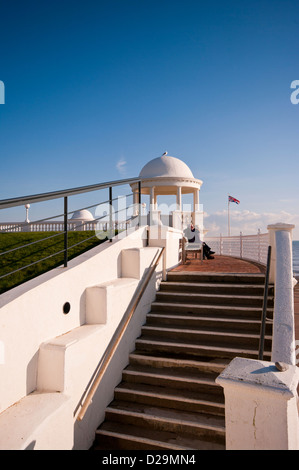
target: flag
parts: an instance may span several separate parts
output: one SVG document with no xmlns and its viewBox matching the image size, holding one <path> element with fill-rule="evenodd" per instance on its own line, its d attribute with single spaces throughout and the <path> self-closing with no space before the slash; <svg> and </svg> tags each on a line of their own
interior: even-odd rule
<svg viewBox="0 0 299 470">
<path fill-rule="evenodd" d="M 229 202 L 233 202 L 237 204 L 238 204 L 241 202 L 235 198 L 231 196 L 229 196 Z"/>
</svg>

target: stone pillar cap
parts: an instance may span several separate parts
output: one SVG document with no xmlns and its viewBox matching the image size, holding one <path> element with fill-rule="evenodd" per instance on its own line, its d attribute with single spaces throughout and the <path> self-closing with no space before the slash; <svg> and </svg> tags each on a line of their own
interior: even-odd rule
<svg viewBox="0 0 299 470">
<path fill-rule="evenodd" d="M 296 366 L 290 365 L 283 371 L 279 370 L 275 363 L 251 359 L 236 357 L 231 362 L 221 374 L 217 377 L 216 382 L 222 386 L 229 385 L 235 386 L 237 385 L 251 387 L 261 387 L 265 389 L 270 389 L 274 392 L 279 393 L 287 399 L 289 399 L 297 394 L 297 388 L 299 376 L 299 368 Z"/>
<path fill-rule="evenodd" d="M 291 224 L 288 224 L 280 222 L 279 223 L 273 224 L 268 225 L 267 227 L 268 231 L 269 229 L 276 230 L 281 230 L 290 231 L 295 228 L 295 225 Z"/>
</svg>

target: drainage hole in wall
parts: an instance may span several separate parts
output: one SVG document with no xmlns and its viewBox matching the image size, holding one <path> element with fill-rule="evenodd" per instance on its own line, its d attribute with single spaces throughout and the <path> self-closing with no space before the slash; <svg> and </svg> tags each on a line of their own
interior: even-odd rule
<svg viewBox="0 0 299 470">
<path fill-rule="evenodd" d="M 63 306 L 63 312 L 64 314 L 68 314 L 70 312 L 71 306 L 69 302 L 66 302 Z"/>
</svg>

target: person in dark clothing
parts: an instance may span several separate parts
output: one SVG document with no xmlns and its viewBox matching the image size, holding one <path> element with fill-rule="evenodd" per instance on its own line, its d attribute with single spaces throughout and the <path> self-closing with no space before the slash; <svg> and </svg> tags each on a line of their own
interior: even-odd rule
<svg viewBox="0 0 299 470">
<path fill-rule="evenodd" d="M 204 241 L 203 244 L 203 259 L 207 258 L 208 259 L 214 259 L 214 257 L 212 256 L 215 252 L 211 250 L 211 249 Z"/>
<path fill-rule="evenodd" d="M 212 249 L 204 242 L 202 242 L 203 250 L 203 259 L 207 258 L 208 259 L 214 259 L 214 257 L 212 256 L 215 252 L 210 250 Z M 186 234 L 189 243 L 194 243 L 195 241 L 195 234 L 196 230 L 193 224 L 191 222 L 190 228 Z"/>
</svg>

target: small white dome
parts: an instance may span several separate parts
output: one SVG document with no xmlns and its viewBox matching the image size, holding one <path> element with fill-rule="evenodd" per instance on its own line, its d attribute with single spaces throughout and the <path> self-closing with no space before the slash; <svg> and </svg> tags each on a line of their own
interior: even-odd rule
<svg viewBox="0 0 299 470">
<path fill-rule="evenodd" d="M 166 155 L 162 155 L 162 156 L 154 159 L 148 162 L 142 169 L 139 175 L 141 178 L 162 177 L 177 177 L 194 178 L 194 177 L 189 167 L 181 160 L 177 158 L 170 156 Z"/>
<path fill-rule="evenodd" d="M 88 210 L 84 209 L 85 210 L 79 210 L 74 212 L 71 218 L 71 220 L 78 220 L 93 221 L 94 219 L 94 218 L 90 212 Z"/>
</svg>

